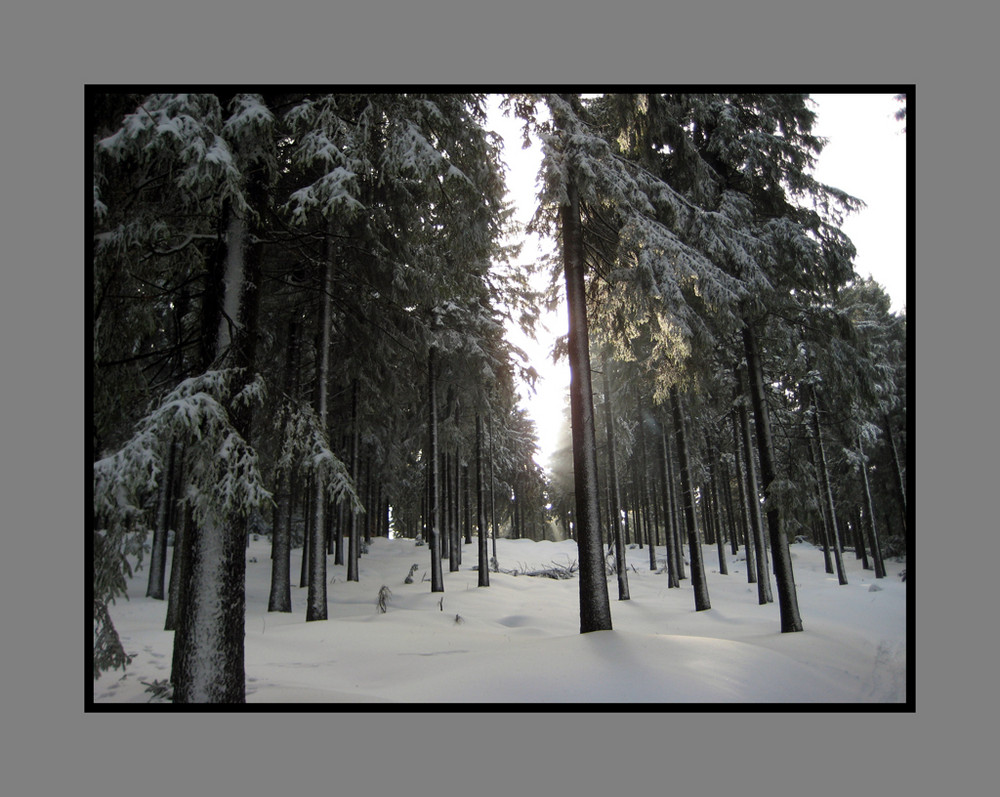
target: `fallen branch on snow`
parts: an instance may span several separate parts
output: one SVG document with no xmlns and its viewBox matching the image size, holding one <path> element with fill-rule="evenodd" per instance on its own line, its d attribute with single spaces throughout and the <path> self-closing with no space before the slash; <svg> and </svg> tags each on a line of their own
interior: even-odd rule
<svg viewBox="0 0 1000 797">
<path fill-rule="evenodd" d="M 553 562 L 549 566 L 532 570 L 528 570 L 526 565 L 522 564 L 520 569 L 515 569 L 511 570 L 500 568 L 499 572 L 515 576 L 522 575 L 534 577 L 545 577 L 560 580 L 573 578 L 579 568 L 575 560 L 568 565 L 563 565 Z"/>
</svg>

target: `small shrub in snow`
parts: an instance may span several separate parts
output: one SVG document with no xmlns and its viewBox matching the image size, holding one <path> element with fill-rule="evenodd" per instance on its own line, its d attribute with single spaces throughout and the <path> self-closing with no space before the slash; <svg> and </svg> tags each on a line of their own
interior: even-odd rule
<svg viewBox="0 0 1000 797">
<path fill-rule="evenodd" d="M 392 594 L 390 590 L 386 585 L 382 585 L 378 593 L 376 605 L 379 613 L 386 613 L 387 609 L 387 603 L 391 600 Z"/>
<path fill-rule="evenodd" d="M 145 692 L 152 694 L 147 702 L 168 702 L 172 700 L 173 692 L 173 688 L 168 679 L 155 680 L 151 683 L 144 681 L 139 682 L 146 686 Z"/>
<path fill-rule="evenodd" d="M 413 584 L 413 575 L 420 565 L 416 564 L 413 564 L 410 569 L 409 572 L 404 581 L 405 584 Z"/>
</svg>

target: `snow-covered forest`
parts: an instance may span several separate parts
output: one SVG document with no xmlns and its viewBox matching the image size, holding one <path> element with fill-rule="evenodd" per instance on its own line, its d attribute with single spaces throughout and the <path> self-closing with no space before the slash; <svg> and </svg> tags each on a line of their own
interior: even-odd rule
<svg viewBox="0 0 1000 797">
<path fill-rule="evenodd" d="M 574 541 L 497 540 L 499 571 L 490 573 L 490 589 L 480 589 L 474 561 L 444 575 L 445 593 L 431 594 L 425 549 L 411 540 L 374 539 L 360 562 L 360 582 L 348 582 L 344 565 L 330 565 L 329 620 L 325 623 L 305 623 L 306 589 L 294 589 L 292 613 L 268 612 L 270 542 L 259 535 L 247 549 L 246 700 L 249 704 L 306 703 L 488 704 L 500 708 L 540 709 L 547 704 L 753 704 L 858 704 L 869 710 L 880 704 L 898 706 L 906 699 L 906 583 L 900 579 L 903 563 L 887 561 L 888 577 L 878 580 L 850 550 L 845 560 L 850 584 L 843 588 L 824 569 L 822 550 L 805 541 L 790 544 L 805 633 L 779 634 L 777 605 L 757 603 L 755 584 L 748 583 L 745 551 L 728 557 L 728 576 L 711 565 L 706 573 L 713 608 L 697 613 L 688 590 L 668 590 L 663 550 L 658 548 L 657 570 L 650 570 L 646 549 L 628 548 L 630 600 L 613 605 L 614 631 L 579 634 L 578 588 L 573 575 L 577 555 Z M 95 683 L 95 700 L 103 709 L 119 704 L 161 704 L 169 701 L 173 632 L 163 631 L 163 602 L 145 596 L 147 574 L 141 570 L 130 583 L 129 596 L 110 609 L 131 662 L 127 669 L 103 673 Z M 293 568 L 299 566 L 298 548 L 293 553 Z"/>
<path fill-rule="evenodd" d="M 391 702 L 906 703 L 909 443 L 906 313 L 893 313 L 884 288 L 854 272 L 854 247 L 840 226 L 861 201 L 811 175 L 822 146 L 808 96 L 791 94 L 517 94 L 501 102 L 542 150 L 541 187 L 530 229 L 556 242 L 553 256 L 525 263 L 505 186 L 504 143 L 489 127 L 484 94 L 246 92 L 149 95 L 89 92 L 93 193 L 91 285 L 93 516 L 88 538 L 95 703 Z M 517 395 L 542 369 L 507 339 L 513 325 L 532 334 L 542 309 L 566 297 L 570 332 L 554 345 L 573 375 L 561 448 L 546 471 L 537 464 L 538 430 Z M 548 290 L 536 289 L 535 272 L 550 274 Z"/>
</svg>

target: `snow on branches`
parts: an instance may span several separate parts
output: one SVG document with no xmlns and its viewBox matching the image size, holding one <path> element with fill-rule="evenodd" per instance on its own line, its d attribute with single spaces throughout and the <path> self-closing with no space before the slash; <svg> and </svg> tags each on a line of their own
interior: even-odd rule
<svg viewBox="0 0 1000 797">
<path fill-rule="evenodd" d="M 258 468 L 256 453 L 237 432 L 231 422 L 229 408 L 262 401 L 263 385 L 259 376 L 233 394 L 231 387 L 237 369 L 224 369 L 205 373 L 185 380 L 170 392 L 138 425 L 136 433 L 122 449 L 94 464 L 95 511 L 108 525 L 118 525 L 138 519 L 143 514 L 148 500 L 158 487 L 165 455 L 172 441 L 184 444 L 186 471 L 189 481 L 188 499 L 192 501 L 196 520 L 204 519 L 210 512 L 218 516 L 234 512 L 244 515 L 270 500 L 270 493 L 264 489 Z"/>
<path fill-rule="evenodd" d="M 213 193 L 232 200 L 237 208 L 242 210 L 246 204 L 243 194 L 242 173 L 235 162 L 229 143 L 222 135 L 222 109 L 215 94 L 153 94 L 146 98 L 136 111 L 126 116 L 119 130 L 99 142 L 95 150 L 96 166 L 99 174 L 102 157 L 133 163 L 143 167 L 156 165 L 168 171 L 181 196 L 189 196 L 193 202 L 204 193 Z"/>
<path fill-rule="evenodd" d="M 354 483 L 345 464 L 331 449 L 327 432 L 321 425 L 314 409 L 306 403 L 289 401 L 285 402 L 275 421 L 275 427 L 281 431 L 283 442 L 275 467 L 280 471 L 290 470 L 294 467 L 318 477 L 325 486 L 330 499 L 336 503 L 348 501 L 353 512 L 364 512 L 364 508 L 356 491 Z"/>
<path fill-rule="evenodd" d="M 165 470 L 164 462 L 173 441 L 184 449 L 184 473 L 188 484 L 185 499 L 191 504 L 196 522 L 233 515 L 245 516 L 272 499 L 262 482 L 256 452 L 233 427 L 230 411 L 263 400 L 263 383 L 259 376 L 244 385 L 238 381 L 239 369 L 214 370 L 185 380 L 172 390 L 138 423 L 135 434 L 120 450 L 94 463 L 95 556 L 94 561 L 95 638 L 102 642 L 95 650 L 96 670 L 125 665 L 106 611 L 107 605 L 126 593 L 126 576 L 131 573 L 128 555 L 142 558 L 153 502 Z"/>
</svg>

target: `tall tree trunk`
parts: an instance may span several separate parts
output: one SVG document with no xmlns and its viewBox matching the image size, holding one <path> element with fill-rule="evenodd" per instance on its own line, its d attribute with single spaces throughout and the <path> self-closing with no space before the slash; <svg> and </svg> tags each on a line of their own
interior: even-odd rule
<svg viewBox="0 0 1000 797">
<path fill-rule="evenodd" d="M 822 486 L 822 479 L 818 476 L 816 480 L 816 487 L 817 505 L 820 517 L 824 555 L 825 572 L 831 574 L 835 573 L 834 568 L 827 517 L 826 503 Z M 808 447 L 810 460 L 817 472 L 819 468 L 818 458 L 815 452 L 815 439 L 810 429 Z"/>
<path fill-rule="evenodd" d="M 311 487 L 311 483 L 306 481 L 304 485 L 304 505 L 302 513 L 303 524 L 302 547 L 302 554 L 300 572 L 299 589 L 308 587 L 312 555 L 310 538 L 313 515 L 312 511 L 315 494 Z"/>
<path fill-rule="evenodd" d="M 660 544 L 660 532 L 661 526 L 660 509 L 661 505 L 659 492 L 660 490 L 655 474 L 649 473 L 647 479 L 647 483 L 650 499 L 649 503 L 651 518 L 652 539 L 654 551 Z M 653 563 L 651 560 L 651 569 L 653 569 Z"/>
<path fill-rule="evenodd" d="M 890 446 L 898 490 L 902 511 L 901 517 L 903 530 L 905 537 L 907 526 L 907 499 L 904 479 L 894 436 L 892 432 L 892 424 L 888 413 L 884 414 L 886 434 Z"/>
<path fill-rule="evenodd" d="M 645 529 L 643 519 L 641 512 L 641 497 L 638 474 L 638 464 L 636 458 L 631 459 L 631 483 L 629 491 L 629 504 L 631 508 L 632 522 L 637 546 L 641 551 L 645 546 Z"/>
<path fill-rule="evenodd" d="M 757 542 L 751 526 L 750 511 L 747 495 L 747 486 L 751 481 L 745 473 L 737 417 L 738 413 L 734 413 L 731 417 L 733 435 L 737 488 L 739 502 L 741 522 L 744 533 L 748 583 L 758 583 L 757 552 Z M 767 603 L 767 599 L 758 586 L 759 604 Z"/>
<path fill-rule="evenodd" d="M 469 464 L 463 464 L 463 476 L 462 480 L 463 484 L 464 512 L 464 526 L 465 544 L 472 544 L 471 527 L 470 481 Z M 479 439 L 479 434 L 477 431 L 477 446 L 481 442 Z M 481 452 L 477 450 L 477 457 L 481 457 Z M 481 417 L 478 422 L 481 423 Z"/>
<path fill-rule="evenodd" d="M 567 183 L 567 204 L 560 208 L 563 254 L 569 318 L 568 348 L 571 379 L 570 395 L 576 506 L 577 542 L 579 553 L 580 633 L 612 629 L 612 624 L 599 520 L 596 445 L 587 321 L 583 245 L 579 198 L 575 178 L 571 175 Z"/>
<path fill-rule="evenodd" d="M 440 458 L 438 448 L 438 415 L 435 380 L 435 347 L 431 345 L 428 352 L 429 438 L 428 462 L 429 472 L 428 515 L 429 535 L 428 543 L 431 557 L 431 592 L 444 592 L 441 548 L 440 473 Z"/>
<path fill-rule="evenodd" d="M 710 486 L 707 484 L 701 484 L 698 489 L 700 500 L 698 504 L 701 514 L 701 527 L 703 531 L 703 544 L 708 545 L 715 545 L 715 537 L 712 517 L 711 512 L 711 505 Z"/>
<path fill-rule="evenodd" d="M 366 511 L 364 515 L 364 541 L 365 545 L 370 545 L 372 537 L 372 528 L 377 512 L 376 492 L 374 480 L 371 473 L 372 459 L 371 452 L 364 457 L 365 467 L 365 492 L 366 498 L 365 503 Z"/>
<path fill-rule="evenodd" d="M 664 449 L 666 456 L 666 463 L 672 514 L 671 521 L 674 537 L 674 548 L 677 554 L 675 564 L 678 581 L 687 579 L 684 557 L 683 553 L 682 518 L 683 511 L 681 505 L 681 501 L 677 493 L 677 478 L 675 474 L 673 454 L 665 424 L 663 432 Z"/>
<path fill-rule="evenodd" d="M 442 528 L 441 532 L 442 552 L 442 557 L 449 560 L 449 567 L 451 571 L 452 549 L 451 500 L 449 457 L 448 452 L 442 452 L 440 457 L 441 513 Z"/>
<path fill-rule="evenodd" d="M 711 608 L 702 557 L 702 551 L 698 534 L 693 492 L 688 461 L 686 438 L 683 420 L 683 409 L 680 395 L 676 386 L 672 386 L 670 390 L 681 480 L 684 515 L 686 521 L 691 569 L 691 577 L 694 594 L 696 611 L 703 611 Z"/>
<path fill-rule="evenodd" d="M 193 526 L 192 511 L 190 506 L 186 501 L 178 505 L 179 518 L 175 530 L 171 570 L 168 591 L 167 609 L 164 627 L 165 631 L 176 631 L 180 623 L 185 595 L 184 590 L 188 565 L 189 551 L 187 540 L 188 530 Z M 179 653 L 179 646 L 175 644 L 175 653 Z"/>
<path fill-rule="evenodd" d="M 313 522 L 310 538 L 310 551 L 312 555 L 309 572 L 306 622 L 326 620 L 328 616 L 327 601 L 327 562 L 325 532 L 325 512 L 327 504 L 324 481 L 318 471 L 313 480 L 315 493 Z M 318 373 L 317 423 L 320 429 L 327 430 L 327 409 L 328 405 L 330 349 L 332 318 L 333 268 L 333 239 L 329 229 L 325 241 L 324 272 L 322 282 L 320 332 L 319 349 L 317 353 Z"/>
<path fill-rule="evenodd" d="M 852 536 L 856 554 L 856 559 L 862 560 L 864 570 L 872 570 L 873 566 L 869 562 L 866 545 L 864 540 L 865 522 L 865 510 L 862 504 L 856 505 L 856 522 L 849 526 L 849 531 L 852 532 Z"/>
<path fill-rule="evenodd" d="M 455 550 L 457 565 L 460 567 L 462 563 L 462 547 L 463 539 L 461 523 L 461 467 L 460 458 L 461 454 L 460 449 L 456 446 L 453 463 L 453 520 L 454 531 L 453 546 Z"/>
<path fill-rule="evenodd" d="M 731 486 L 732 480 L 728 468 L 728 460 L 720 460 L 720 468 L 722 472 L 721 481 L 723 493 L 723 503 L 725 508 L 727 524 L 729 529 L 730 551 L 734 557 L 738 555 L 739 551 L 739 527 L 736 521 L 733 508 L 733 498 Z"/>
<path fill-rule="evenodd" d="M 820 408 L 818 391 L 812 389 L 813 411 L 813 428 L 814 438 L 818 451 L 820 474 L 824 488 L 826 502 L 829 514 L 832 519 L 833 533 L 836 544 L 834 548 L 834 555 L 837 571 L 839 584 L 845 586 L 848 582 L 844 568 L 840 535 L 836 520 L 836 512 L 826 459 L 819 419 Z"/>
<path fill-rule="evenodd" d="M 447 488 L 447 499 L 446 503 L 447 527 L 449 542 L 449 572 L 456 572 L 460 570 L 460 563 L 461 547 L 458 526 L 458 518 L 456 498 L 458 493 L 455 478 L 457 471 L 457 455 L 445 454 L 445 481 Z"/>
<path fill-rule="evenodd" d="M 764 397 L 763 376 L 757 340 L 753 329 L 748 322 L 743 329 L 743 335 L 749 375 L 751 399 L 754 413 L 763 482 L 763 489 L 766 497 L 767 515 L 772 561 L 778 597 L 782 633 L 802 631 L 803 627 L 799 612 L 791 558 L 779 508 L 770 498 L 769 492 L 776 476 L 769 420 Z"/>
<path fill-rule="evenodd" d="M 292 612 L 291 595 L 291 573 L 290 568 L 295 489 L 298 473 L 298 466 L 291 468 L 289 475 L 284 477 L 285 489 L 280 495 L 277 515 L 272 535 L 272 569 L 268 611 Z"/>
<path fill-rule="evenodd" d="M 279 488 L 278 502 L 272 532 L 271 583 L 270 587 L 268 611 L 292 612 L 290 571 L 292 494 L 297 474 L 297 467 L 293 467 L 281 477 L 282 484 Z M 298 357 L 300 325 L 293 319 L 288 323 L 288 334 L 285 371 L 283 377 L 283 385 L 286 401 L 292 401 L 294 396 Z M 284 432 L 288 433 L 286 422 Z"/>
<path fill-rule="evenodd" d="M 334 530 L 334 539 L 333 543 L 334 551 L 334 564 L 343 566 L 345 564 L 344 559 L 344 534 L 345 530 L 348 525 L 348 512 L 353 510 L 348 508 L 343 501 L 338 507 L 338 522 Z"/>
<path fill-rule="evenodd" d="M 169 451 L 166 470 L 164 474 L 152 545 L 146 596 L 161 601 L 164 597 L 167 545 L 170 521 L 172 516 L 174 471 L 177 443 L 172 441 Z"/>
<path fill-rule="evenodd" d="M 632 527 L 630 510 L 631 504 L 630 485 L 626 485 L 623 489 L 622 522 L 624 540 L 627 548 L 632 542 L 632 535 L 633 531 Z"/>
<path fill-rule="evenodd" d="M 622 601 L 630 599 L 627 571 L 626 554 L 620 507 L 621 501 L 617 470 L 611 401 L 608 357 L 603 357 L 603 378 L 604 408 L 608 456 L 608 487 L 610 503 L 609 518 L 614 540 L 618 589 L 618 599 Z"/>
<path fill-rule="evenodd" d="M 208 517 L 192 538 L 192 557 L 187 587 L 191 590 L 184 606 L 184 616 L 174 642 L 181 644 L 180 678 L 175 684 L 174 703 L 245 703 L 245 671 L 244 656 L 245 614 L 246 522 L 242 516 L 230 513 L 217 517 Z M 239 294 L 235 302 L 226 301 L 230 316 L 238 322 L 228 355 L 229 363 L 241 372 L 245 381 L 253 380 L 258 326 L 259 293 L 263 247 L 261 231 L 256 227 L 248 229 L 243 220 L 233 215 L 227 239 L 227 291 Z M 267 197 L 264 167 L 260 165 L 248 173 L 248 197 L 256 219 L 262 219 Z M 231 419 L 234 430 L 247 442 L 251 439 L 252 410 L 247 404 L 233 410 Z"/>
<path fill-rule="evenodd" d="M 718 479 L 717 450 L 706 429 L 705 436 L 707 449 L 709 470 L 709 484 L 715 529 L 715 534 L 720 574 L 728 575 L 728 569 L 722 530 L 722 519 Z"/>
<path fill-rule="evenodd" d="M 489 449 L 490 469 L 490 514 L 492 545 L 492 555 L 494 562 L 498 562 L 496 545 L 497 527 L 495 500 L 495 490 L 496 484 L 495 480 L 494 467 L 493 432 L 492 418 L 491 414 L 489 427 L 490 445 Z"/>
<path fill-rule="evenodd" d="M 872 553 L 876 578 L 884 578 L 886 574 L 878 537 L 868 475 L 867 461 L 863 449 L 861 440 L 859 435 L 858 442 L 858 450 L 862 460 L 860 466 L 863 479 L 866 512 L 868 520 L 869 543 Z"/>
<path fill-rule="evenodd" d="M 743 397 L 739 396 L 737 400 L 739 423 L 742 433 L 742 446 L 746 471 L 747 507 L 754 540 L 755 560 L 757 571 L 759 604 L 769 603 L 773 601 L 767 557 L 767 551 L 760 511 L 760 492 L 758 484 L 751 432 L 748 415 Z M 737 368 L 737 378 L 740 392 L 745 381 L 743 368 Z"/>
<path fill-rule="evenodd" d="M 658 448 L 660 477 L 662 486 L 664 525 L 667 559 L 668 588 L 679 588 L 677 565 L 678 551 L 673 527 L 674 523 L 671 491 L 669 481 L 668 461 L 669 455 L 667 444 L 666 427 L 660 429 L 660 444 Z"/>
<path fill-rule="evenodd" d="M 360 434 L 358 412 L 359 386 L 356 378 L 352 384 L 351 423 L 351 471 L 353 483 L 358 484 L 360 473 Z M 347 581 L 359 582 L 360 530 L 358 512 L 351 507 L 347 559 Z M 363 509 L 368 512 L 369 507 Z"/>
<path fill-rule="evenodd" d="M 639 477 L 639 482 L 638 486 L 641 505 L 643 509 L 644 524 L 646 531 L 646 540 L 648 544 L 649 566 L 651 571 L 656 571 L 656 543 L 654 529 L 651 518 L 648 478 L 648 461 L 645 428 L 642 403 L 637 386 L 635 392 L 637 416 L 637 431 L 640 447 L 640 454 L 637 466 Z"/>
<path fill-rule="evenodd" d="M 188 594 L 189 575 L 191 555 L 191 539 L 195 532 L 193 509 L 189 503 L 185 502 L 181 522 L 178 528 L 179 533 L 175 536 L 174 565 L 172 569 L 171 598 L 168 608 L 165 630 L 175 630 L 170 682 L 174 685 L 183 680 L 183 645 L 180 641 L 183 634 L 181 629 L 185 621 L 185 605 Z M 173 580 L 175 573 L 177 577 L 176 589 Z"/>
<path fill-rule="evenodd" d="M 187 685 L 188 677 L 184 667 L 190 658 L 189 647 L 191 636 L 187 621 L 187 604 L 190 597 L 191 582 L 190 573 L 194 548 L 193 539 L 201 534 L 194 521 L 193 511 L 186 501 L 183 531 L 175 540 L 174 565 L 172 569 L 171 599 L 168 603 L 166 628 L 175 630 L 172 660 L 171 682 L 175 687 L 174 702 L 178 702 L 176 695 L 177 685 Z M 228 234 L 232 220 L 229 202 L 224 200 L 218 217 L 216 243 L 207 261 L 205 283 L 200 311 L 200 332 L 198 346 L 198 363 L 202 372 L 210 368 L 220 353 L 219 329 L 222 317 L 226 275 L 230 246 Z M 231 96 L 219 98 L 223 108 Z M 178 576 L 176 586 L 173 581 L 175 571 Z"/>
<path fill-rule="evenodd" d="M 477 503 L 478 553 L 478 587 L 489 587 L 489 573 L 487 531 L 486 524 L 486 510 L 484 498 L 483 477 L 483 427 L 481 414 L 476 413 L 476 481 Z M 468 497 L 466 503 L 468 509 Z"/>
</svg>

